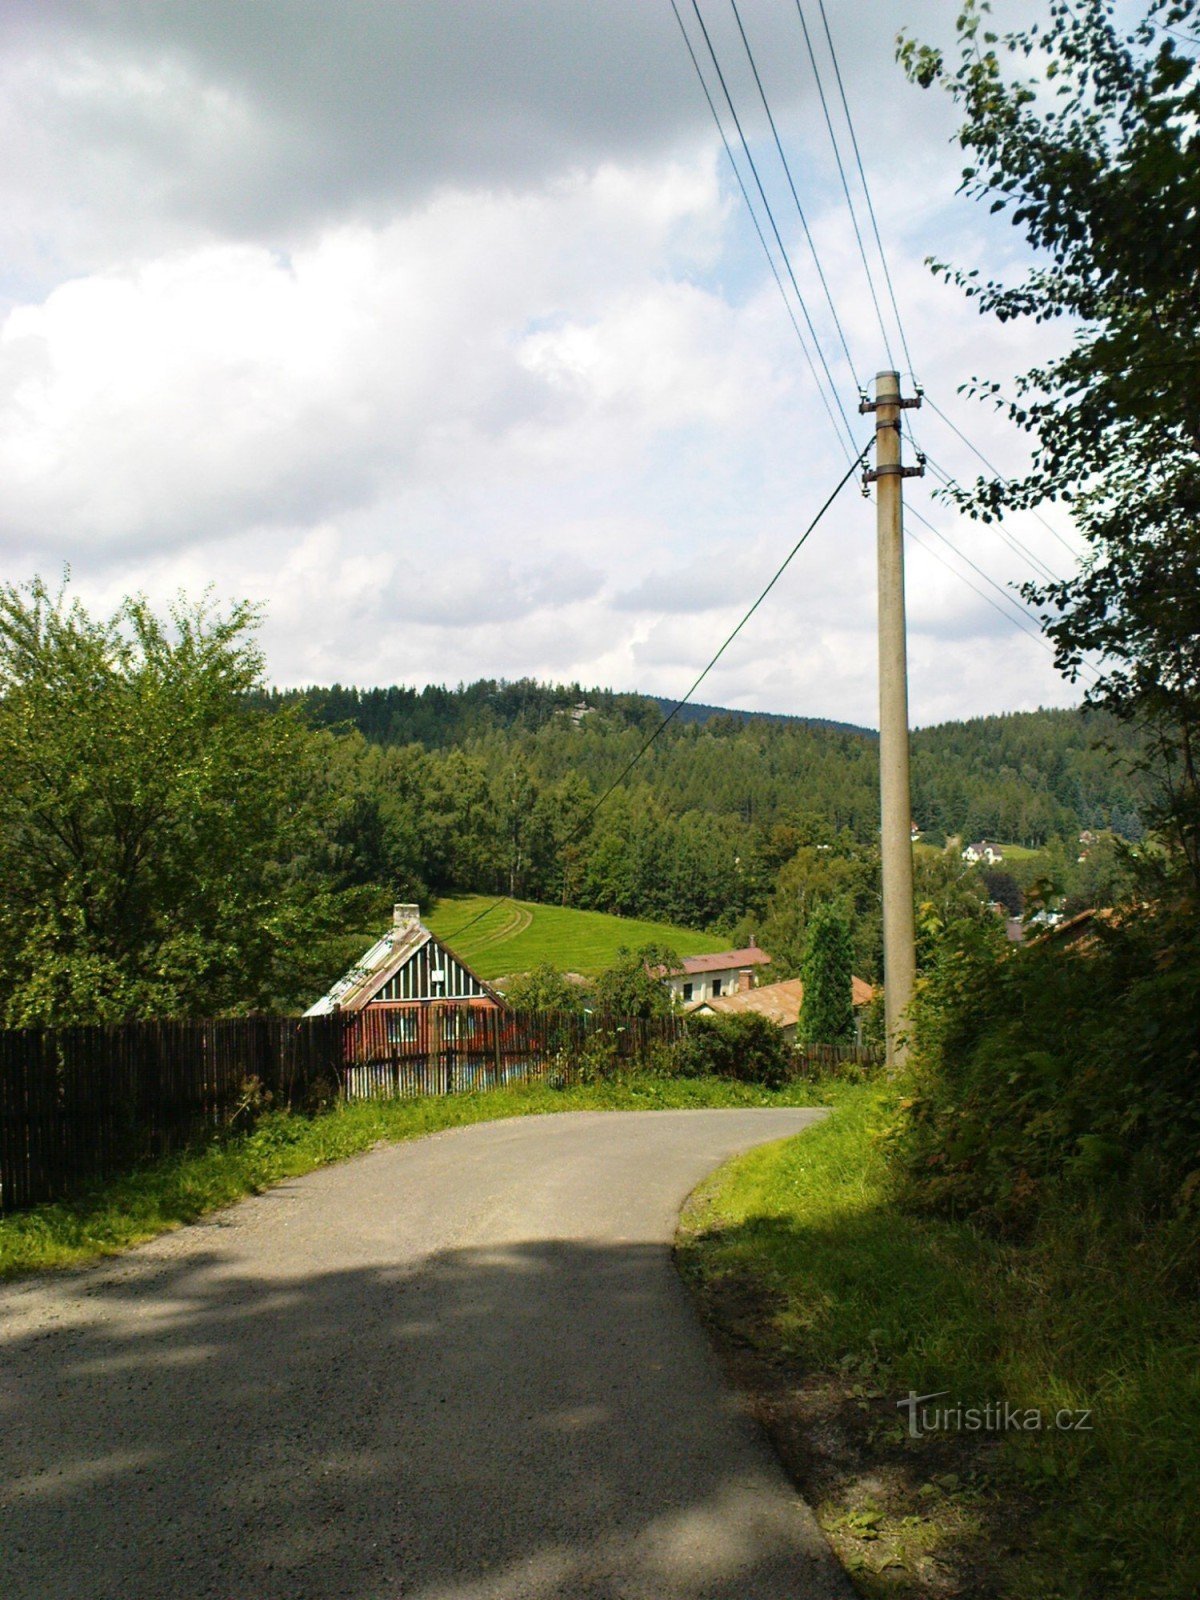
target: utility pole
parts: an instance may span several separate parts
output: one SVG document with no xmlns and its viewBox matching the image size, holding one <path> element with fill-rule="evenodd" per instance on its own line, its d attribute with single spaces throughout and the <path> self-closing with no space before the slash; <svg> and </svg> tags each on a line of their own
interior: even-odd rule
<svg viewBox="0 0 1200 1600">
<path fill-rule="evenodd" d="M 920 396 L 902 399 L 898 372 L 888 370 L 877 373 L 875 399 L 862 398 L 859 411 L 876 414 L 875 468 L 864 473 L 864 484 L 877 483 L 878 644 L 879 648 L 881 824 L 885 1003 L 888 1067 L 899 1065 L 905 1052 L 899 1042 L 915 979 L 915 947 L 902 508 L 902 478 L 923 474 L 923 458 L 915 468 L 902 466 L 901 411 L 920 405 Z"/>
</svg>

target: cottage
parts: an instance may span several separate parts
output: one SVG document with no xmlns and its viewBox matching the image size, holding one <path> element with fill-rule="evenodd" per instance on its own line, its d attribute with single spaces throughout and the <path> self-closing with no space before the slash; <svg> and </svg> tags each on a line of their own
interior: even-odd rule
<svg viewBox="0 0 1200 1600">
<path fill-rule="evenodd" d="M 977 843 L 969 844 L 961 853 L 961 858 L 970 863 L 984 862 L 989 866 L 993 866 L 1001 862 L 1004 858 L 1000 848 L 984 840 Z"/>
<path fill-rule="evenodd" d="M 720 1015 L 746 1013 L 762 1015 L 783 1029 L 787 1040 L 792 1043 L 797 1039 L 799 1018 L 803 1006 L 804 984 L 797 978 L 721 995 L 714 998 L 694 1001 L 686 1008 L 693 1015 Z M 874 997 L 874 987 L 858 977 L 852 977 L 852 1001 L 855 1011 L 856 1042 L 862 1043 L 862 1012 Z"/>
<path fill-rule="evenodd" d="M 770 962 L 770 956 L 756 946 L 753 937 L 748 948 L 683 958 L 679 967 L 668 972 L 662 968 L 654 970 L 654 975 L 668 983 L 673 998 L 681 1005 L 752 989 L 757 968 Z"/>
<path fill-rule="evenodd" d="M 444 1032 L 454 1033 L 454 1013 L 498 1009 L 503 1003 L 497 993 L 421 923 L 418 905 L 396 904 L 392 926 L 336 984 L 304 1013 L 310 1017 L 335 1012 L 385 1012 L 386 1031 L 391 1044 L 416 1042 L 427 1032 L 427 1014 L 434 1009 L 442 1016 Z"/>
</svg>

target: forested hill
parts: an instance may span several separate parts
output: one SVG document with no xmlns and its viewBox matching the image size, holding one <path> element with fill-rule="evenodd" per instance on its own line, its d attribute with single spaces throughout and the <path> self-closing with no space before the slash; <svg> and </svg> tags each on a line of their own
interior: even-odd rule
<svg viewBox="0 0 1200 1600">
<path fill-rule="evenodd" d="M 274 694 L 276 703 L 302 703 L 307 718 L 317 727 L 355 729 L 370 745 L 469 755 L 484 785 L 530 783 L 538 793 L 568 783 L 595 797 L 613 782 L 663 716 L 661 699 L 570 685 L 482 680 L 453 689 L 318 687 Z M 927 835 L 960 834 L 1039 846 L 1056 837 L 1070 840 L 1082 828 L 1109 828 L 1135 839 L 1140 833 L 1138 780 L 1129 767 L 1133 736 L 1113 720 L 1072 710 L 1040 710 L 947 723 L 913 733 L 913 816 Z M 750 715 L 715 707 L 693 707 L 669 726 L 625 781 L 617 800 L 633 798 L 664 816 L 707 815 L 751 826 L 844 831 L 865 843 L 877 830 L 877 750 L 875 733 L 845 724 L 782 716 Z"/>
<path fill-rule="evenodd" d="M 742 722 L 761 720 L 793 724 L 836 732 L 861 734 L 873 738 L 877 737 L 876 731 L 859 725 L 824 718 L 719 707 L 701 703 L 689 703 L 676 713 L 674 720 L 684 723 L 706 723 L 714 719 L 731 719 Z M 675 701 L 656 696 L 650 698 L 661 714 L 666 715 L 676 705 Z"/>
<path fill-rule="evenodd" d="M 517 726 L 534 731 L 554 717 L 584 707 L 639 727 L 651 716 L 664 716 L 676 703 L 660 697 L 621 693 L 578 685 L 544 685 L 531 680 L 508 681 L 487 679 L 454 689 L 432 685 L 419 690 L 401 685 L 363 689 L 338 685 L 275 693 L 276 703 L 306 702 L 310 720 L 321 726 L 351 725 L 371 742 L 386 745 L 419 743 L 430 749 L 449 747 L 489 731 Z M 673 719 L 682 725 L 728 719 L 733 722 L 769 721 L 874 737 L 874 731 L 834 720 L 688 704 Z"/>
</svg>

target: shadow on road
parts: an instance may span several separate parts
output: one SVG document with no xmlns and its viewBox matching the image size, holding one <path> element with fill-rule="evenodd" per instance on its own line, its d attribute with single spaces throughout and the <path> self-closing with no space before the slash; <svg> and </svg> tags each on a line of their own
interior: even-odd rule
<svg viewBox="0 0 1200 1600">
<path fill-rule="evenodd" d="M 719 1393 L 709 1352 L 662 1246 L 548 1242 L 441 1253 L 414 1275 L 371 1268 L 249 1280 L 215 1252 L 178 1261 L 128 1258 L 115 1270 L 80 1277 L 59 1326 L 4 1341 L 0 1405 L 4 1587 L 8 1600 L 211 1595 L 240 1599 L 384 1596 L 722 1600 L 848 1593 L 832 1575 L 828 1556 L 752 1428 Z"/>
</svg>

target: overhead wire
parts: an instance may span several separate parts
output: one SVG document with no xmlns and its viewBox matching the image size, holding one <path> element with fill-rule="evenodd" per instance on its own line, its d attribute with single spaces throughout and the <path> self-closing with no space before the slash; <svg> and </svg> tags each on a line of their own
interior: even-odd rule
<svg viewBox="0 0 1200 1600">
<path fill-rule="evenodd" d="M 971 589 L 1000 615 L 1053 655 L 1057 652 L 1043 632 L 1025 624 L 1034 620 L 1029 612 L 1016 609 L 1006 610 L 987 594 L 965 574 L 953 566 L 933 547 L 917 536 L 907 525 L 907 518 L 913 517 L 934 534 L 957 556 L 971 566 L 994 589 L 1015 608 L 1016 602 L 1013 596 L 966 556 L 963 551 L 914 506 L 906 504 L 904 511 L 906 537 L 942 565 L 952 574 Z M 1091 663 L 1081 661 L 1078 668 L 1079 674 L 1090 676 L 1093 681 L 1099 681 L 1101 675 Z"/>
<path fill-rule="evenodd" d="M 736 179 L 744 202 L 792 326 L 806 359 L 813 378 L 844 455 L 849 459 L 850 449 L 839 425 L 827 392 L 821 381 L 814 361 L 759 221 L 748 190 L 737 163 L 699 62 L 675 0 L 669 0 L 699 83 L 723 144 L 728 161 Z"/>
<path fill-rule="evenodd" d="M 904 530 L 905 537 L 944 567 L 953 576 L 968 586 L 986 603 L 1008 622 L 1013 623 L 1015 618 L 1001 607 L 977 585 L 956 568 L 932 546 L 920 539 L 907 525 Z M 1029 635 L 1044 643 L 1043 636 L 1031 634 Z"/>
<path fill-rule="evenodd" d="M 1000 521 L 996 520 L 988 524 L 1005 543 L 1028 563 L 1038 576 L 1052 583 L 1059 584 L 1064 580 L 1017 536 Z M 961 492 L 961 484 L 926 451 L 923 458 L 944 486 L 954 492 Z"/>
<path fill-rule="evenodd" d="M 835 47 L 826 12 L 824 0 L 818 0 L 820 14 L 854 154 L 856 164 L 883 272 L 905 359 L 910 370 L 915 369 L 898 303 L 858 142 Z"/>
<path fill-rule="evenodd" d="M 873 438 L 854 458 L 758 595 L 703 668 L 685 693 L 655 727 L 632 757 L 570 832 L 562 847 L 566 849 L 581 835 L 614 792 L 626 779 L 661 735 L 688 703 L 778 583 L 795 557 L 819 524 L 849 480 L 866 459 L 874 444 Z M 500 896 L 447 937 L 450 941 L 456 939 L 511 898 L 508 894 Z"/>
<path fill-rule="evenodd" d="M 1045 643 L 1044 634 L 1026 625 L 1031 619 L 1027 610 L 1023 609 L 1013 594 L 993 578 L 914 506 L 906 505 L 904 509 L 905 517 L 913 517 L 920 522 L 993 589 L 998 593 L 1011 609 L 1005 611 L 986 595 L 981 595 L 1012 623 L 1040 642 Z"/>
<path fill-rule="evenodd" d="M 737 5 L 737 0 L 730 0 L 731 7 L 779 157 L 832 318 L 850 374 L 857 388 L 861 388 L 849 346 L 792 173 L 765 90 L 755 57 Z"/>
<path fill-rule="evenodd" d="M 830 370 L 817 332 L 795 274 L 789 254 L 736 108 L 723 70 L 697 0 L 690 1 L 702 34 L 747 163 L 754 178 L 758 193 L 794 293 L 799 304 L 831 392 L 852 446 L 855 439 L 838 388 Z"/>
<path fill-rule="evenodd" d="M 918 388 L 912 357 L 868 181 L 824 0 L 817 0 L 826 41 L 889 299 L 909 372 Z M 908 511 L 931 532 L 955 555 L 970 567 L 998 594 L 1005 605 L 1001 606 L 933 548 L 907 529 L 908 536 L 1001 615 L 1053 654 L 1053 646 L 1033 624 L 1034 619 L 1010 591 L 999 584 L 913 506 Z M 801 293 L 758 169 L 754 160 L 713 43 L 696 0 L 691 2 L 749 166 L 827 380 L 837 396 L 831 373 L 806 304 Z M 795 1 L 861 258 L 888 359 L 894 364 L 885 320 L 869 262 L 817 59 L 801 1 Z M 855 370 L 844 331 L 819 259 L 782 144 L 768 98 L 735 0 L 730 0 L 738 28 L 781 162 L 804 228 L 851 374 Z M 797 334 L 805 344 L 739 169 L 675 0 L 670 1 L 698 77 L 724 144 L 731 165 Z M 1035 571 L 1043 571 L 1052 581 L 1062 581 L 1014 533 L 997 525 L 1000 535 L 1033 565 Z M 932 410 L 1003 480 L 1003 476 L 931 399 Z M 1039 515 L 1039 518 L 1076 560 L 1076 554 L 1058 532 Z M 934 471 L 948 486 L 955 486 L 945 469 L 931 462 Z M 838 397 L 836 405 L 849 432 L 846 413 Z M 1080 670 L 1099 676 L 1089 664 L 1082 663 Z M 917 449 L 910 421 L 905 417 L 910 439 Z"/>
<path fill-rule="evenodd" d="M 841 148 L 833 123 L 822 77 L 801 2 L 796 0 L 796 6 L 826 125 L 866 279 L 869 294 L 873 303 L 889 365 L 894 365 L 890 342 L 875 285 L 841 153 Z"/>
<path fill-rule="evenodd" d="M 997 478 L 1002 484 L 1009 485 L 1012 480 L 1001 471 L 950 417 L 946 415 L 929 394 L 925 390 L 922 397 L 932 410 Z M 1053 525 L 1035 508 L 1030 508 L 1031 514 L 1044 526 L 1072 557 L 1077 562 L 1080 558 L 1079 554 Z"/>
</svg>

